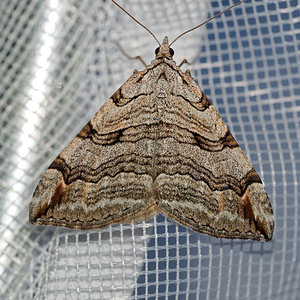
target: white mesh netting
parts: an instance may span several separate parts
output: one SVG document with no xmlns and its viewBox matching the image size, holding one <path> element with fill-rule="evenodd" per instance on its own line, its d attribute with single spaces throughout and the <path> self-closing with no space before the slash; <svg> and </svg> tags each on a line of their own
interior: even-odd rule
<svg viewBox="0 0 300 300">
<path fill-rule="evenodd" d="M 80 231 L 30 225 L 28 221 L 28 205 L 35 186 L 44 170 L 105 101 L 132 73 L 134 68 L 144 69 L 138 61 L 128 61 L 118 49 L 116 42 L 120 42 L 123 48 L 132 55 L 141 55 L 148 64 L 153 59 L 156 44 L 152 37 L 109 1 L 102 0 L 44 0 L 2 0 L 0 24 L 0 109 L 0 293 L 0 299 L 230 299 L 300 299 L 300 237 L 298 228 L 300 220 L 299 196 L 300 158 L 300 85 L 300 5 L 298 0 L 276 1 L 248 1 L 196 31 L 185 36 L 174 44 L 175 59 L 178 63 L 185 57 L 190 60 L 197 58 L 195 63 L 189 67 L 193 76 L 220 112 L 263 180 L 274 208 L 276 224 L 274 239 L 268 243 L 250 241 L 218 239 L 194 232 L 161 216 L 135 225 L 115 225 L 100 230 Z M 232 4 L 232 0 L 151 0 L 128 0 L 119 2 L 154 32 L 160 40 L 167 34 L 171 40 L 180 33 Z"/>
</svg>

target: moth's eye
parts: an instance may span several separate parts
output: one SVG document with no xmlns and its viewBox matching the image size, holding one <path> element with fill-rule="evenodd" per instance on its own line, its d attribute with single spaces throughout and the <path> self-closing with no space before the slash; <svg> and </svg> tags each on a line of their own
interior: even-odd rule
<svg viewBox="0 0 300 300">
<path fill-rule="evenodd" d="M 156 56 L 159 52 L 160 48 L 158 48 L 160 47 L 156 48 L 155 53 Z"/>
<path fill-rule="evenodd" d="M 174 51 L 171 47 L 170 49 L 170 55 L 173 56 L 174 55 Z"/>
</svg>

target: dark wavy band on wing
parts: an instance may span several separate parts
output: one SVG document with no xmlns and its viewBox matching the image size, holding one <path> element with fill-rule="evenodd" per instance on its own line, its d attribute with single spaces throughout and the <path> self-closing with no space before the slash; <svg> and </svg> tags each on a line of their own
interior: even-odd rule
<svg viewBox="0 0 300 300">
<path fill-rule="evenodd" d="M 128 142 L 136 142 L 147 138 L 154 139 L 159 125 L 161 139 L 172 137 L 179 143 L 189 144 L 193 144 L 204 150 L 211 152 L 215 152 L 222 151 L 225 147 L 234 148 L 239 147 L 239 146 L 228 129 L 225 136 L 216 141 L 210 140 L 188 129 L 172 124 L 164 124 L 160 125 L 154 124 L 150 125 L 128 126 L 127 128 L 106 134 L 100 134 L 95 130 L 90 122 L 86 124 L 86 125 L 77 136 L 79 139 L 89 139 L 96 145 L 113 145 L 117 143 Z"/>
<path fill-rule="evenodd" d="M 261 183 L 261 180 L 254 168 L 253 168 L 248 172 L 238 181 L 234 176 L 226 174 L 219 177 L 215 177 L 210 170 L 202 166 L 197 165 L 195 162 L 185 157 L 184 162 L 180 162 L 180 157 L 177 157 L 178 164 L 174 163 L 174 157 L 170 157 L 168 158 L 164 157 L 159 159 L 160 165 L 157 166 L 159 174 L 174 175 L 187 175 L 196 181 L 204 181 L 211 191 L 218 191 L 231 190 L 235 192 L 238 196 L 242 197 L 246 190 L 248 186 L 254 183 Z M 170 162 L 171 160 L 174 166 L 170 167 Z M 183 164 L 185 171 L 179 166 Z"/>
<path fill-rule="evenodd" d="M 151 174 L 151 170 L 149 167 L 149 162 L 148 158 L 137 157 L 134 153 L 128 153 L 128 154 L 117 157 L 113 160 L 102 165 L 95 169 L 84 165 L 80 165 L 72 169 L 66 165 L 65 161 L 59 157 L 52 163 L 49 169 L 55 169 L 62 173 L 66 185 L 68 185 L 77 180 L 80 180 L 91 183 L 98 183 L 104 176 L 114 177 L 120 173 L 134 173 L 139 175 L 144 174 Z M 194 162 L 185 159 L 184 164 L 187 171 L 177 171 L 180 169 L 175 163 L 172 171 L 168 159 L 161 157 L 159 159 L 161 163 L 157 166 L 159 170 L 159 174 L 176 175 L 188 175 L 196 181 L 203 181 L 213 191 L 222 191 L 230 189 L 242 198 L 248 186 L 254 183 L 261 183 L 261 180 L 255 170 L 253 169 L 243 176 L 241 180 L 238 180 L 232 176 L 228 175 L 223 175 L 219 177 L 213 176 L 212 172 L 202 166 L 195 166 Z M 137 164 L 141 167 L 139 169 L 135 168 Z M 172 156 L 169 159 L 174 159 Z"/>
</svg>

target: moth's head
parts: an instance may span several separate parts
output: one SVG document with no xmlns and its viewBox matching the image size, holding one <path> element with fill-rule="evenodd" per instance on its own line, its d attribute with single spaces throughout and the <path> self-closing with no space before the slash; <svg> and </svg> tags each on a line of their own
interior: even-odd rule
<svg viewBox="0 0 300 300">
<path fill-rule="evenodd" d="M 168 38 L 169 37 L 165 36 L 161 45 L 159 46 L 161 47 L 156 48 L 155 52 L 156 56 L 156 59 L 164 58 L 173 59 L 174 51 L 169 45 Z"/>
</svg>

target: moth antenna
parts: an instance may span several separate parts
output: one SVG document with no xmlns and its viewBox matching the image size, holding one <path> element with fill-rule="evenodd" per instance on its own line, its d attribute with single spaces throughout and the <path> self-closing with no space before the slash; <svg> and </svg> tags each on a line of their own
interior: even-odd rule
<svg viewBox="0 0 300 300">
<path fill-rule="evenodd" d="M 131 18 L 137 23 L 141 26 L 151 34 L 158 44 L 160 47 L 161 45 L 158 40 L 152 32 L 144 25 L 140 22 L 128 12 L 121 6 L 116 2 L 113 0 L 111 1 L 116 5 Z"/>
<path fill-rule="evenodd" d="M 236 6 L 241 4 L 242 3 L 246 1 L 247 0 L 242 0 L 238 2 L 225 9 L 219 13 L 212 17 L 208 19 L 202 23 L 184 32 L 175 38 L 170 45 L 170 46 L 176 41 L 184 35 L 198 28 L 212 20 L 222 14 Z"/>
</svg>

